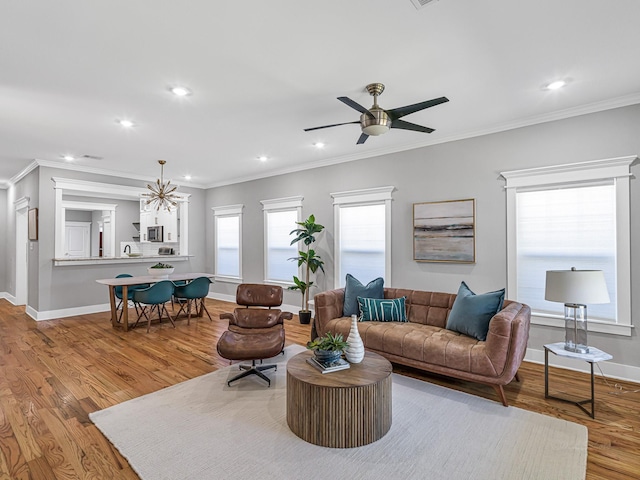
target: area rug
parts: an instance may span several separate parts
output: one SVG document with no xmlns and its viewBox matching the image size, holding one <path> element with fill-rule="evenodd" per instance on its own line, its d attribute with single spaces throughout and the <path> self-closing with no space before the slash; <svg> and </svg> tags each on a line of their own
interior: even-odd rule
<svg viewBox="0 0 640 480">
<path fill-rule="evenodd" d="M 519 479 L 585 479 L 587 451 L 587 430 L 584 426 L 516 408 L 414 379 L 393 374 L 393 424 L 386 436 L 370 445 L 348 449 L 335 449 L 316 446 L 301 440 L 289 430 L 286 420 L 286 360 L 304 349 L 298 346 L 291 346 L 280 356 L 272 360 L 279 364 L 277 372 L 271 372 L 272 383 L 269 389 L 261 379 L 249 377 L 228 387 L 226 381 L 239 372 L 235 365 L 91 414 L 90 418 L 144 480 L 257 479 L 448 479 Z"/>
</svg>

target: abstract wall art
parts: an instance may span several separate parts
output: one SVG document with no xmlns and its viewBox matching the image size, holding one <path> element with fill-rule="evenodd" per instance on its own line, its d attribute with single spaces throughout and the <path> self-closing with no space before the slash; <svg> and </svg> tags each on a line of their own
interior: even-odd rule
<svg viewBox="0 0 640 480">
<path fill-rule="evenodd" d="M 475 200 L 471 199 L 420 203 L 413 204 L 414 260 L 420 262 L 438 262 L 475 263 Z"/>
</svg>

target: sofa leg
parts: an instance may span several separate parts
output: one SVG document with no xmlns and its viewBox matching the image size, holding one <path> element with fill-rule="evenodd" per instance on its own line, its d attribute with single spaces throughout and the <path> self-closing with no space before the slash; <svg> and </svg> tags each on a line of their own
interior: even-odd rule
<svg viewBox="0 0 640 480">
<path fill-rule="evenodd" d="M 494 388 L 503 405 L 508 408 L 508 405 L 506 397 L 502 386 L 500 385 L 493 385 Z"/>
<path fill-rule="evenodd" d="M 519 372 L 516 372 L 514 378 L 516 381 L 516 382 L 520 383 L 521 381 L 520 377 L 518 373 Z"/>
</svg>

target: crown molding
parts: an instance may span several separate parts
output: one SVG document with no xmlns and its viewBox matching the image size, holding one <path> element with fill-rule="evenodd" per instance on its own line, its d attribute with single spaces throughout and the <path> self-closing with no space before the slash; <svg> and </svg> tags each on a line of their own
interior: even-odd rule
<svg viewBox="0 0 640 480">
<path fill-rule="evenodd" d="M 124 178 L 136 180 L 140 180 L 146 182 L 155 182 L 157 177 L 152 176 L 140 175 L 130 173 L 111 170 L 93 167 L 89 167 L 66 162 L 65 163 L 39 159 L 36 159 L 20 172 L 9 180 L 9 185 L 15 184 L 36 168 L 41 166 L 65 170 L 70 170 L 93 174 L 109 176 L 119 178 Z M 206 188 L 205 186 L 189 182 L 184 182 L 176 183 L 172 181 L 172 183 L 179 187 L 186 187 L 202 189 Z"/>
<path fill-rule="evenodd" d="M 224 181 L 207 184 L 202 184 L 187 182 L 181 182 L 176 186 L 200 189 L 207 189 L 236 184 L 276 176 L 329 166 L 337 164 L 381 156 L 461 140 L 492 134 L 533 125 L 555 121 L 632 105 L 640 104 L 640 92 L 623 96 L 539 115 L 528 117 L 514 121 L 495 125 L 483 129 L 467 131 L 460 134 L 442 137 L 437 139 L 430 139 L 389 147 L 368 150 L 364 152 L 329 158 L 304 164 L 274 170 L 270 172 L 264 172 L 237 177 Z M 32 163 L 4 184 L 0 183 L 0 188 L 5 189 L 19 181 L 39 166 L 76 171 L 87 173 L 139 180 L 147 182 L 155 181 L 155 177 L 80 165 L 74 163 L 58 162 L 47 160 L 35 159 Z"/>
<path fill-rule="evenodd" d="M 206 188 L 212 188 L 236 184 L 254 180 L 333 165 L 358 160 L 427 147 L 434 145 L 447 143 L 487 135 L 529 126 L 556 121 L 583 115 L 632 105 L 640 104 L 640 92 L 629 95 L 592 103 L 535 116 L 528 117 L 511 122 L 499 124 L 483 129 L 464 132 L 460 134 L 443 137 L 432 140 L 425 140 L 408 144 L 370 150 L 366 152 L 330 158 L 260 174 L 249 175 L 207 185 Z"/>
</svg>

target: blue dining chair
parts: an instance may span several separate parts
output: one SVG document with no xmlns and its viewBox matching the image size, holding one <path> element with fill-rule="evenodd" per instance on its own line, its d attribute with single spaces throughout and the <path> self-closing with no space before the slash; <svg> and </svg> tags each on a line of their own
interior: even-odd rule
<svg viewBox="0 0 640 480">
<path fill-rule="evenodd" d="M 195 304 L 196 311 L 201 313 L 206 312 L 210 320 L 213 321 L 206 307 L 204 299 L 209 293 L 209 287 L 211 283 L 210 279 L 206 277 L 198 277 L 184 286 L 176 286 L 174 292 L 174 296 L 178 301 L 180 308 L 178 312 L 178 316 L 186 308 L 188 319 L 187 323 L 189 326 L 191 316 L 192 306 Z"/>
<path fill-rule="evenodd" d="M 127 291 L 127 308 L 130 301 L 132 302 L 138 316 L 140 315 L 137 304 L 133 300 L 133 291 L 137 289 L 141 289 L 148 288 L 150 284 L 142 284 L 138 285 L 134 285 L 128 286 Z M 124 304 L 122 296 L 123 288 L 122 286 L 116 286 L 114 289 L 115 296 L 119 299 L 119 303 L 116 307 L 116 311 L 120 310 L 117 320 L 120 324 L 124 308 Z M 127 273 L 118 274 L 115 278 L 123 278 L 132 277 L 132 275 Z"/>
<path fill-rule="evenodd" d="M 177 304 L 180 305 L 180 309 L 178 313 L 179 314 L 182 309 L 182 303 L 186 303 L 186 299 L 177 299 L 174 294 L 171 301 L 172 311 L 175 312 L 175 303 L 179 303 Z M 178 287 L 182 286 L 187 285 L 188 281 L 186 280 L 174 280 L 176 281 L 172 281 L 174 285 L 174 287 Z"/>
<path fill-rule="evenodd" d="M 145 289 L 136 289 L 133 293 L 133 301 L 137 303 L 141 306 L 141 312 L 134 326 L 136 326 L 141 317 L 145 317 L 147 321 L 147 333 L 149 332 L 153 310 L 156 309 L 158 313 L 158 318 L 161 323 L 162 319 L 162 313 L 165 313 L 175 329 L 174 319 L 169 313 L 166 308 L 165 303 L 170 302 L 174 291 L 174 285 L 170 280 L 166 280 L 153 284 Z"/>
</svg>

